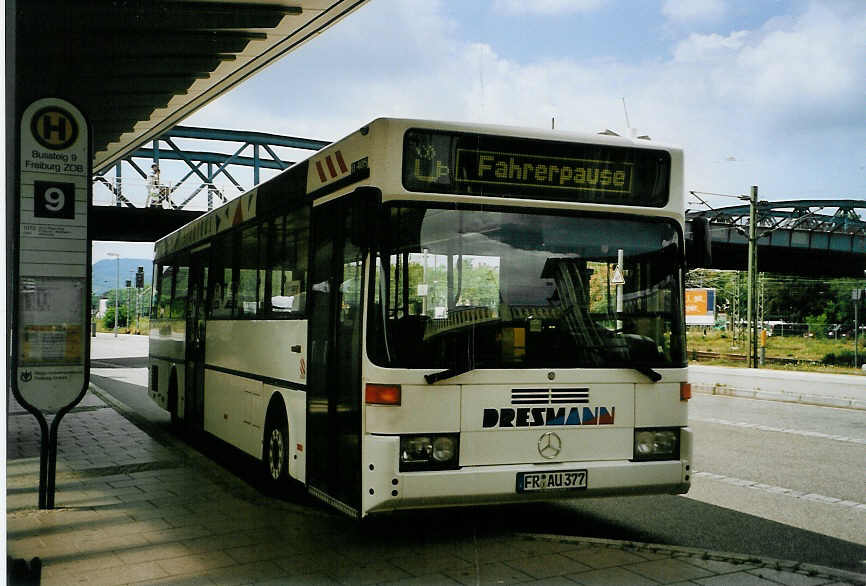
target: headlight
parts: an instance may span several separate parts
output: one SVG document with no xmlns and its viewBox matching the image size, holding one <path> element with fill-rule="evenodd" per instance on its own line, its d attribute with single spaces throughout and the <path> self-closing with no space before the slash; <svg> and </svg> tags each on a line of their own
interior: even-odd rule
<svg viewBox="0 0 866 586">
<path fill-rule="evenodd" d="M 440 435 L 424 435 L 400 436 L 400 471 L 411 471 L 454 469 L 458 468 L 459 438 L 458 434 L 444 434 Z"/>
<path fill-rule="evenodd" d="M 451 437 L 443 436 L 436 439 L 433 443 L 432 455 L 434 460 L 441 463 L 450 461 L 455 456 L 455 442 Z"/>
<path fill-rule="evenodd" d="M 418 437 L 405 438 L 401 447 L 401 462 L 411 463 L 426 462 L 430 460 L 433 451 L 433 447 L 429 437 L 420 436 Z"/>
<path fill-rule="evenodd" d="M 673 429 L 651 429 L 635 430 L 634 442 L 634 460 L 671 460 L 679 458 L 679 428 Z"/>
</svg>

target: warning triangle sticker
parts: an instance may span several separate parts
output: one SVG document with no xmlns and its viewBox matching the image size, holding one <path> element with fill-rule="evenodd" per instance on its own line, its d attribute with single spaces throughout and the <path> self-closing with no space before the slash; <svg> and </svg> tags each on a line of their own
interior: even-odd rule
<svg viewBox="0 0 866 586">
<path fill-rule="evenodd" d="M 611 281 L 612 284 L 617 285 L 624 285 L 625 282 L 621 268 L 615 267 Z"/>
</svg>

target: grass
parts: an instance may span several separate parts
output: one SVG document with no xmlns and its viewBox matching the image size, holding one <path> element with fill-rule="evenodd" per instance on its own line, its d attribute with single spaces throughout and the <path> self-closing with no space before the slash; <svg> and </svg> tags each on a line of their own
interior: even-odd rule
<svg viewBox="0 0 866 586">
<path fill-rule="evenodd" d="M 832 353 L 838 355 L 843 352 L 854 353 L 854 341 L 847 339 L 840 340 L 798 336 L 771 336 L 766 338 L 766 358 L 796 359 L 802 361 L 795 364 L 766 364 L 765 368 L 785 370 L 807 371 L 846 374 L 866 374 L 863 370 L 853 368 L 853 363 L 849 366 L 836 366 L 820 364 L 827 355 Z M 734 340 L 729 332 L 710 330 L 705 334 L 699 329 L 691 329 L 687 334 L 687 347 L 689 351 L 702 351 L 726 354 L 748 354 L 748 342 L 745 336 L 738 340 Z M 736 366 L 744 366 L 743 362 L 721 358 L 710 360 L 701 360 L 700 363 Z M 866 353 L 866 340 L 861 339 L 858 352 L 863 364 Z"/>
<path fill-rule="evenodd" d="M 118 326 L 118 333 L 125 334 L 140 334 L 147 335 L 149 330 L 149 318 L 145 317 L 140 317 L 137 329 L 136 326 L 135 319 L 131 320 L 130 327 L 124 326 Z M 96 326 L 97 332 L 104 333 L 108 332 L 109 333 L 113 332 L 113 327 L 107 326 L 104 319 L 96 319 Z"/>
</svg>

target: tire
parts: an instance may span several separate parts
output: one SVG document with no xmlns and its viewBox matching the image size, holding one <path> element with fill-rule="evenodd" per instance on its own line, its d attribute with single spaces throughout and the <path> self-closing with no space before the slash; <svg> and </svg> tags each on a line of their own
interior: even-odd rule
<svg viewBox="0 0 866 586">
<path fill-rule="evenodd" d="M 289 477 L 288 472 L 288 457 L 289 445 L 288 426 L 285 420 L 271 417 L 268 421 L 265 431 L 263 453 L 263 460 L 265 476 L 269 489 L 274 490 L 280 489 L 286 486 Z"/>
</svg>

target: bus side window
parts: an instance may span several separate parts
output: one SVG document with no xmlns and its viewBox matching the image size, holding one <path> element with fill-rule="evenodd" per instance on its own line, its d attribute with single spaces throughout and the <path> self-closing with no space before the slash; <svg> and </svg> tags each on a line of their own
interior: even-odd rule
<svg viewBox="0 0 866 586">
<path fill-rule="evenodd" d="M 259 313 L 257 297 L 259 271 L 258 270 L 258 226 L 251 226 L 241 232 L 239 240 L 239 253 L 237 257 L 239 268 L 238 272 L 237 309 L 236 317 L 254 317 Z"/>
<path fill-rule="evenodd" d="M 306 298 L 308 271 L 309 239 L 309 209 L 305 207 L 295 213 L 292 248 L 295 261 L 294 265 L 292 287 L 296 295 L 295 307 L 297 312 L 304 312 L 306 308 Z"/>
<path fill-rule="evenodd" d="M 160 264 L 154 263 L 152 280 L 150 310 L 150 319 L 157 319 L 158 315 L 157 312 L 161 283 L 162 265 Z"/>
<path fill-rule="evenodd" d="M 157 319 L 168 319 L 170 316 L 170 303 L 173 286 L 173 278 L 175 271 L 173 266 L 169 265 L 161 265 L 162 271 L 160 276 L 159 297 L 157 307 Z"/>
<path fill-rule="evenodd" d="M 213 245 L 211 279 L 211 300 L 210 317 L 214 319 L 230 319 L 232 315 L 233 301 L 234 297 L 233 292 L 234 287 L 233 282 L 232 251 L 232 233 L 222 235 L 215 240 Z"/>
<path fill-rule="evenodd" d="M 185 318 L 186 302 L 188 291 L 188 282 L 189 266 L 177 266 L 176 271 L 174 289 L 171 302 L 171 318 L 178 319 Z"/>
<path fill-rule="evenodd" d="M 283 297 L 283 280 L 282 259 L 284 255 L 285 241 L 285 217 L 279 217 L 274 219 L 271 229 L 268 249 L 268 260 L 267 265 L 270 278 L 270 289 L 269 294 L 270 300 L 269 311 L 271 315 L 290 310 L 289 301 Z"/>
<path fill-rule="evenodd" d="M 270 222 L 268 221 L 259 226 L 258 233 L 257 275 L 257 288 L 256 292 L 257 304 L 257 315 L 260 319 L 265 317 L 270 308 L 267 304 L 269 300 L 266 294 L 268 283 L 267 259 L 268 239 L 270 232 Z"/>
<path fill-rule="evenodd" d="M 270 317 L 281 317 L 301 313 L 305 311 L 308 248 L 307 243 L 309 232 L 309 209 L 305 207 L 290 212 L 287 216 L 276 218 L 273 223 L 273 229 L 270 236 L 270 244 L 267 264 L 270 275 Z"/>
</svg>

